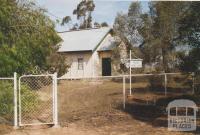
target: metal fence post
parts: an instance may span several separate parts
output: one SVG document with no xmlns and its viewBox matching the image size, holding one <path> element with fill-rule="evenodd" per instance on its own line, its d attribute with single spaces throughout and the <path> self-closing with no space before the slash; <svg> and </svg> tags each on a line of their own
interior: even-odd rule
<svg viewBox="0 0 200 135">
<path fill-rule="evenodd" d="M 192 76 L 192 84 L 193 82 L 192 87 L 192 94 L 196 93 L 195 92 L 195 73 L 193 71 Z"/>
<path fill-rule="evenodd" d="M 54 73 L 53 82 L 54 80 L 54 87 L 53 85 L 54 89 L 54 127 L 59 127 L 58 122 L 58 100 L 57 87 L 57 73 Z"/>
<path fill-rule="evenodd" d="M 17 111 L 18 111 L 17 108 L 17 74 L 18 73 L 14 72 L 14 129 L 17 129 L 18 127 L 18 119 L 17 114 L 18 116 Z"/>
<path fill-rule="evenodd" d="M 55 123 L 55 74 L 53 74 L 52 77 L 52 87 L 53 85 L 52 90 L 52 97 L 53 103 L 52 104 L 53 118 L 53 123 Z"/>
<path fill-rule="evenodd" d="M 21 126 L 22 121 L 21 110 L 21 78 L 23 77 L 19 77 L 18 84 L 18 101 L 19 105 L 18 103 L 19 107 L 19 120 L 18 118 L 19 122 L 19 126 Z"/>
<path fill-rule="evenodd" d="M 165 97 L 167 94 L 167 75 L 168 74 L 164 73 L 165 79 L 165 85 L 164 83 L 165 87 Z"/>
<path fill-rule="evenodd" d="M 125 86 L 126 82 L 125 81 L 125 76 L 123 76 L 123 107 L 125 110 L 126 99 Z"/>
</svg>

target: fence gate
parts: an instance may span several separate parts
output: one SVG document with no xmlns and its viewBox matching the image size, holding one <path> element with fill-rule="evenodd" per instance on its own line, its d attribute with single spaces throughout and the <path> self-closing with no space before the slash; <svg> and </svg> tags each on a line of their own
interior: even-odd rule
<svg viewBox="0 0 200 135">
<path fill-rule="evenodd" d="M 19 126 L 31 125 L 48 124 L 54 124 L 54 120 L 55 116 L 54 117 L 55 103 L 55 83 L 54 75 L 24 75 L 19 78 Z"/>
</svg>

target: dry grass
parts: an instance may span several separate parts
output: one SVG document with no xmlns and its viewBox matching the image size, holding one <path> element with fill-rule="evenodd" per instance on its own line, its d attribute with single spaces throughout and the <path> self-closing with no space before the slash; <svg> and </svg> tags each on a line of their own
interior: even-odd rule
<svg viewBox="0 0 200 135">
<path fill-rule="evenodd" d="M 94 80 L 65 80 L 59 82 L 59 120 L 62 126 L 64 127 L 72 123 L 77 125 L 85 129 L 102 129 L 106 130 L 105 127 L 109 127 L 109 130 L 105 131 L 108 133 L 116 129 L 116 135 L 124 132 L 128 134 L 173 134 L 173 132 L 167 132 L 167 117 L 163 109 L 165 110 L 165 106 L 160 107 L 158 102 L 161 102 L 161 100 L 170 97 L 175 97 L 180 96 L 185 92 L 183 91 L 179 94 L 171 92 L 166 96 L 164 95 L 164 91 L 162 88 L 156 91 L 152 91 L 149 87 L 149 82 L 132 83 L 132 87 L 134 98 L 128 98 L 126 105 L 127 106 L 126 110 L 122 110 L 122 105 L 123 101 L 122 96 L 122 80 L 115 81 L 111 80 L 97 80 L 97 82 Z M 126 93 L 130 92 L 129 91 L 129 84 L 127 81 L 126 86 Z M 166 100 L 165 105 L 170 101 Z M 178 86 L 173 86 L 174 88 L 178 88 Z M 185 134 L 183 133 L 176 133 L 179 134 Z M 137 100 L 134 100 L 136 96 Z M 152 103 L 156 103 L 153 106 Z"/>
<path fill-rule="evenodd" d="M 160 87 L 160 83 L 155 89 L 152 88 L 148 78 L 133 79 L 132 87 L 133 95 L 132 97 L 127 98 L 126 106 L 126 110 L 122 109 L 123 98 L 122 89 L 123 89 L 122 80 L 102 79 L 95 80 L 91 79 L 83 80 L 62 80 L 58 82 L 58 89 L 59 121 L 63 129 L 54 131 L 47 129 L 39 133 L 44 134 L 66 134 L 66 131 L 70 131 L 69 134 L 74 135 L 78 134 L 85 135 L 98 135 L 102 134 L 105 135 L 109 134 L 122 135 L 120 134 L 129 135 L 144 135 L 142 134 L 151 135 L 171 135 L 175 134 L 179 135 L 188 134 L 194 134 L 196 133 L 172 132 L 167 131 L 167 117 L 165 112 L 165 108 L 168 102 L 176 98 L 193 98 L 193 96 L 184 97 L 183 94 L 188 94 L 188 89 L 190 90 L 187 79 L 183 82 L 180 81 L 180 77 L 176 77 L 176 81 L 173 78 L 169 79 L 168 86 L 168 94 L 166 97 L 164 94 L 164 87 Z M 41 96 L 40 98 L 45 102 L 45 97 L 43 92 L 37 92 Z M 126 93 L 129 93 L 129 84 L 127 79 L 126 88 Z M 15 133 L 11 134 L 12 135 L 16 134 Z M 199 131 L 195 132 L 198 133 Z"/>
<path fill-rule="evenodd" d="M 109 113 L 122 104 L 122 84 L 117 82 L 106 82 L 108 81 L 100 82 L 94 82 L 93 80 L 89 82 L 77 80 L 72 80 L 74 81 L 61 81 L 58 88 L 59 98 L 59 117 L 61 122 L 67 122 L 77 120 L 83 118 L 91 117 L 94 115 L 96 115 L 104 113 Z"/>
</svg>

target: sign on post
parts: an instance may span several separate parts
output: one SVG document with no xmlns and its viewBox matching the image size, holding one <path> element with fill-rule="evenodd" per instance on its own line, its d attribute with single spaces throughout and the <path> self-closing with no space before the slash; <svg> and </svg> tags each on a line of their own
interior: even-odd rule
<svg viewBox="0 0 200 135">
<path fill-rule="evenodd" d="M 126 63 L 126 67 L 128 68 L 142 68 L 142 59 L 130 59 L 132 60 L 128 60 Z M 130 67 L 130 66 L 131 66 L 132 67 Z"/>
<path fill-rule="evenodd" d="M 130 56 L 129 60 L 127 59 L 128 60 L 124 60 L 126 61 L 125 66 L 126 64 L 126 67 L 130 69 L 130 92 L 129 90 L 131 96 L 132 95 L 132 91 L 131 88 L 132 90 L 132 86 L 131 82 L 132 84 L 131 77 L 131 72 L 132 74 L 131 69 L 134 68 L 142 68 L 142 59 L 136 58 L 138 59 L 133 59 L 131 58 L 132 54 L 131 56 L 131 49 L 130 51 L 130 55 L 128 56 Z"/>
</svg>

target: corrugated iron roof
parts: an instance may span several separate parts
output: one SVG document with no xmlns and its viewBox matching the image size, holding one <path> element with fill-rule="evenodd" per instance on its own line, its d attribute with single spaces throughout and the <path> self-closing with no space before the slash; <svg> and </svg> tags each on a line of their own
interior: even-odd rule
<svg viewBox="0 0 200 135">
<path fill-rule="evenodd" d="M 113 50 L 113 49 L 116 45 L 116 43 L 114 37 L 111 37 L 109 38 L 103 42 L 104 43 L 100 46 L 99 47 L 97 51 L 108 51 Z"/>
<path fill-rule="evenodd" d="M 59 52 L 64 52 L 81 51 L 94 51 L 99 43 L 103 40 L 106 35 L 110 32 L 111 28 L 107 27 L 102 27 L 104 28 L 94 29 L 89 29 L 83 30 L 71 31 L 60 33 L 57 34 L 62 38 L 63 41 L 60 43 L 61 45 L 58 51 Z"/>
</svg>

